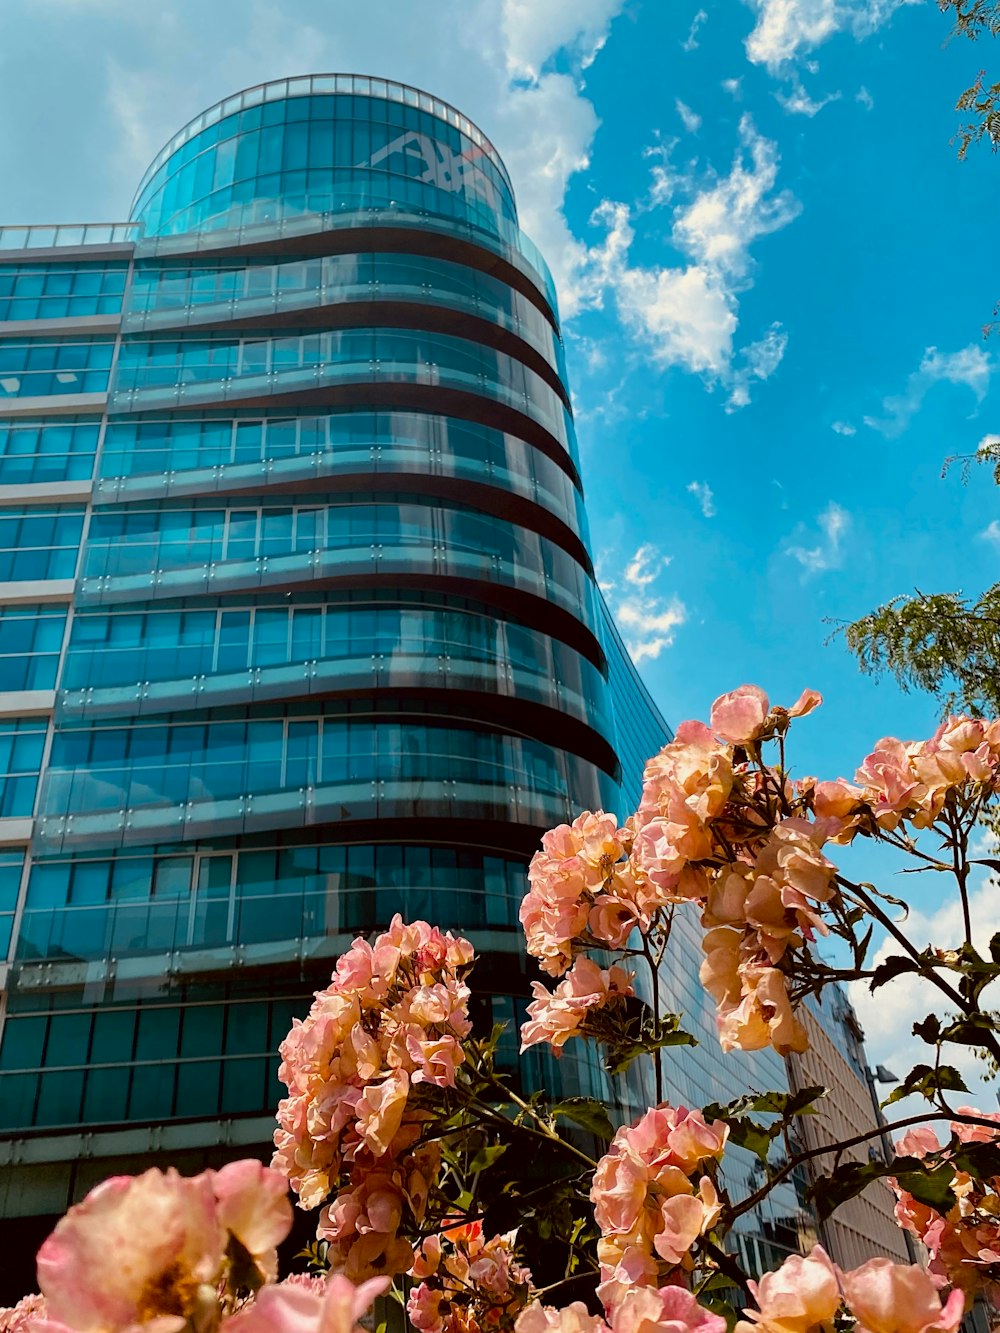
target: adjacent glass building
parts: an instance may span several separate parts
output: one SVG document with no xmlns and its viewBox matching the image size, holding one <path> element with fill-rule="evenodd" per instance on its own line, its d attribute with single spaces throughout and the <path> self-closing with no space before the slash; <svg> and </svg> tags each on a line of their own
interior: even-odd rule
<svg viewBox="0 0 1000 1333">
<path fill-rule="evenodd" d="M 22 1290 L 32 1282 L 29 1257 L 58 1214 L 98 1179 L 160 1159 L 189 1170 L 268 1147 L 278 1095 L 275 1047 L 354 934 L 384 926 L 395 910 L 463 930 L 477 945 L 480 1018 L 509 1021 L 509 1065 L 529 986 L 516 917 L 527 863 L 542 831 L 587 807 L 632 808 L 643 761 L 670 734 L 624 650 L 594 582 L 554 286 L 543 260 L 519 229 L 511 181 L 492 144 L 463 115 L 428 94 L 382 80 L 330 74 L 258 86 L 207 110 L 164 147 L 141 182 L 128 224 L 0 230 L 0 960 L 0 1239 Z M 675 1066 L 674 1098 L 695 1103 L 782 1081 L 780 1061 L 722 1065 L 694 973 L 671 979 L 676 1001 L 709 1039 Z M 558 1064 L 533 1055 L 524 1076 L 551 1089 L 608 1095 L 598 1069 L 570 1049 Z M 753 1223 L 753 1244 L 794 1244 L 793 1195 Z M 636 1083 L 620 1113 L 646 1104 L 649 1090 Z"/>
</svg>

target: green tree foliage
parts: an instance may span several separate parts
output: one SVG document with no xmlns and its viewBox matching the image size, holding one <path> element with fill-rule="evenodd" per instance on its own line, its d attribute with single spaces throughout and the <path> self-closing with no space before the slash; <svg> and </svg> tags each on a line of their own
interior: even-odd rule
<svg viewBox="0 0 1000 1333">
<path fill-rule="evenodd" d="M 995 152 L 1000 146 L 1000 82 L 988 83 L 985 69 L 980 71 L 972 84 L 963 91 L 956 104 L 956 109 L 972 117 L 958 130 L 959 157 L 964 158 L 970 146 L 986 140 Z M 1000 0 L 938 0 L 940 11 L 953 17 L 953 34 L 975 41 L 984 36 L 993 37 L 1000 35 Z"/>
</svg>

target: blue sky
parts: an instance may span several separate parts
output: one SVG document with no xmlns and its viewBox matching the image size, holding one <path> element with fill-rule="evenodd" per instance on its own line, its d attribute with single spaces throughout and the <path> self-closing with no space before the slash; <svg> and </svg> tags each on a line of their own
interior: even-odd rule
<svg viewBox="0 0 1000 1333">
<path fill-rule="evenodd" d="M 932 702 L 864 678 L 825 622 L 850 619 L 901 591 L 961 587 L 973 594 L 1000 576 L 1000 502 L 988 474 L 939 476 L 945 455 L 970 452 L 1000 428 L 1000 342 L 980 336 L 1000 291 L 996 219 L 1000 162 L 984 149 L 956 161 L 954 99 L 993 52 L 954 41 L 932 0 L 897 6 L 886 0 L 579 0 L 282 0 L 4 0 L 0 10 L 0 112 L 9 132 L 0 138 L 0 221 L 12 223 L 124 219 L 141 171 L 165 139 L 205 106 L 255 81 L 320 70 L 356 70 L 414 82 L 461 106 L 493 139 L 511 167 L 524 225 L 550 259 L 560 286 L 593 536 L 601 576 L 650 687 L 669 720 L 706 715 L 713 696 L 748 679 L 788 703 L 808 684 L 824 692 L 826 707 L 796 730 L 800 771 L 849 775 L 879 735 L 927 735 L 936 721 Z"/>
</svg>

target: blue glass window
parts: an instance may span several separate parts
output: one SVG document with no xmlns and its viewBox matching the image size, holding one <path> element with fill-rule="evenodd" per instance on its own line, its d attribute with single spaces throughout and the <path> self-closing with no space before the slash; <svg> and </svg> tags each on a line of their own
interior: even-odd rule
<svg viewBox="0 0 1000 1333">
<path fill-rule="evenodd" d="M 84 509 L 78 506 L 60 506 L 51 508 L 27 507 L 0 510 L 0 582 L 23 582 L 50 579 L 71 580 L 75 574 L 83 523 Z"/>
<path fill-rule="evenodd" d="M 124 262 L 113 262 L 101 265 L 57 263 L 45 264 L 0 264 L 0 321 L 54 319 L 119 313 L 127 279 L 128 265 Z"/>
<path fill-rule="evenodd" d="M 89 342 L 78 340 L 55 341 L 0 339 L 0 398 L 9 398 L 106 392 L 114 350 L 114 342 Z"/>
<path fill-rule="evenodd" d="M 0 962 L 6 958 L 9 950 L 14 914 L 16 909 L 24 862 L 24 852 L 0 852 Z"/>
<path fill-rule="evenodd" d="M 37 863 L 32 867 L 17 948 L 17 959 L 98 959 L 125 949 L 134 954 L 243 945 L 269 944 L 269 957 L 278 958 L 277 946 L 283 941 L 294 954 L 301 939 L 341 935 L 387 922 L 398 909 L 409 919 L 438 919 L 469 928 L 518 929 L 517 912 L 526 884 L 523 860 L 423 845 L 346 846 L 333 843 L 182 856 L 119 855 L 113 859 Z M 193 1020 L 183 1019 L 181 1055 L 204 1056 L 221 1050 L 223 1010 L 197 1009 Z M 100 1063 L 131 1057 L 132 1029 L 121 1016 L 108 1014 L 98 1021 L 92 1059 Z M 15 909 L 22 856 L 14 853 L 7 870 L 0 861 L 0 908 Z"/>
<path fill-rule="evenodd" d="M 0 818 L 28 817 L 32 816 L 48 726 L 46 719 L 0 719 Z"/>
<path fill-rule="evenodd" d="M 0 607 L 0 692 L 35 690 L 54 690 L 67 617 L 65 607 L 43 607 L 36 608 Z"/>
<path fill-rule="evenodd" d="M 53 421 L 0 422 L 0 485 L 19 485 L 31 483 L 89 479 L 92 475 L 100 428 L 99 422 L 68 419 Z"/>
</svg>

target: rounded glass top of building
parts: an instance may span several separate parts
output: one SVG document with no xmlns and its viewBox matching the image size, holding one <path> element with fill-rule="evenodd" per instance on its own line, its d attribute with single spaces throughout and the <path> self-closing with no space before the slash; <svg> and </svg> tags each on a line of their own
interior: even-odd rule
<svg viewBox="0 0 1000 1333">
<path fill-rule="evenodd" d="M 502 160 L 486 136 L 454 107 L 420 90 L 388 80 L 349 74 L 320 74 L 270 82 L 239 92 L 201 113 L 167 143 L 145 173 L 132 205 L 131 218 L 142 223 L 147 237 L 232 228 L 298 214 L 393 208 L 457 219 L 496 233 L 506 233 L 517 220 L 513 188 Z"/>
</svg>

